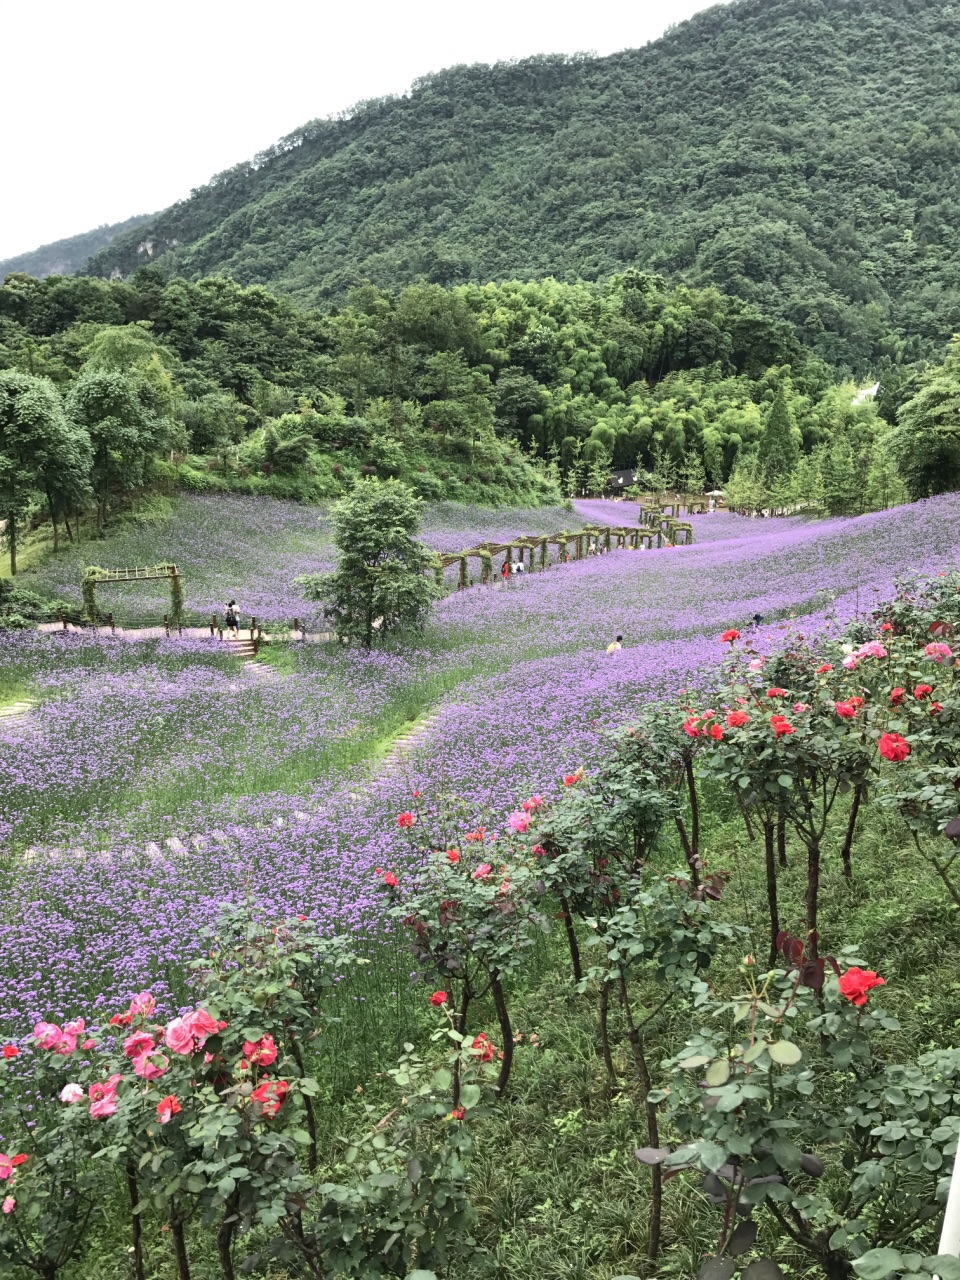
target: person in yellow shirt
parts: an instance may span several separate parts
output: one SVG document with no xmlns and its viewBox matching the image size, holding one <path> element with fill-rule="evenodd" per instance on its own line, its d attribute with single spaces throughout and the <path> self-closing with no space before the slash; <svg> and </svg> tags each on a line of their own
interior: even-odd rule
<svg viewBox="0 0 960 1280">
<path fill-rule="evenodd" d="M 606 654 L 611 655 L 622 650 L 622 635 L 617 635 L 616 640 L 606 647 Z"/>
</svg>

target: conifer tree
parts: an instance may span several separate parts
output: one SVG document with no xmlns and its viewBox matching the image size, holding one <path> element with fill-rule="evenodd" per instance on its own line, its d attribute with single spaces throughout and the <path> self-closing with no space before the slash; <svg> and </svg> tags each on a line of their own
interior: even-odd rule
<svg viewBox="0 0 960 1280">
<path fill-rule="evenodd" d="M 766 421 L 760 445 L 760 458 L 763 465 L 765 478 L 769 481 L 788 475 L 792 472 L 799 458 L 799 449 L 793 415 L 788 404 L 784 388 L 782 384 L 777 391 Z"/>
</svg>

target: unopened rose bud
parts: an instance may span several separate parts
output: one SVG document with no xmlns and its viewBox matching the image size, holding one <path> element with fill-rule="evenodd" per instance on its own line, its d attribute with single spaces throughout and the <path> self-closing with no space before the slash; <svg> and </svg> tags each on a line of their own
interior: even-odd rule
<svg viewBox="0 0 960 1280">
<path fill-rule="evenodd" d="M 746 967 L 752 967 L 755 963 L 754 959 L 752 955 L 746 955 L 743 959 L 742 963 Z"/>
</svg>

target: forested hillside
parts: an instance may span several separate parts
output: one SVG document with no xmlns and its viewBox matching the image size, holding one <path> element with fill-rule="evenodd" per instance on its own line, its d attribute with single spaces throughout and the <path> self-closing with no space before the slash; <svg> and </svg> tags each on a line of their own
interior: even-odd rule
<svg viewBox="0 0 960 1280">
<path fill-rule="evenodd" d="M 41 278 L 55 274 L 71 274 L 81 271 L 92 256 L 109 244 L 121 233 L 132 229 L 145 222 L 150 215 L 140 214 L 118 223 L 100 226 L 91 231 L 56 241 L 32 251 L 0 261 L 0 279 L 13 272 L 22 272 Z"/>
<path fill-rule="evenodd" d="M 347 305 L 324 312 L 300 308 L 289 299 L 217 277 L 191 283 L 146 266 L 126 282 L 10 274 L 0 289 L 0 511 L 11 546 L 18 527 L 44 520 L 89 511 L 99 530 L 110 513 L 156 484 L 315 499 L 343 495 L 362 476 L 401 477 L 425 498 L 529 505 L 607 488 L 611 467 L 635 471 L 639 484 L 696 491 L 722 484 L 736 506 L 811 507 L 845 515 L 960 486 L 960 454 L 951 414 L 960 392 L 960 355 L 953 348 L 944 366 L 895 384 L 886 399 L 900 403 L 899 417 L 837 381 L 835 371 L 799 343 L 789 325 L 714 289 L 696 290 L 631 270 L 602 283 L 542 281 L 444 287 L 420 283 L 392 293 L 369 285 L 354 290 Z"/>
<path fill-rule="evenodd" d="M 192 279 L 217 271 L 244 283 L 265 282 L 305 303 L 340 299 L 361 279 L 391 287 L 420 279 L 446 284 L 543 277 L 600 279 L 629 265 L 731 292 L 790 322 L 804 343 L 834 365 L 861 373 L 891 356 L 900 361 L 938 353 L 960 322 L 960 206 L 953 179 L 960 154 L 960 9 L 946 0 L 736 0 L 700 14 L 647 47 L 606 57 L 539 57 L 511 65 L 457 67 L 417 82 L 409 96 L 366 103 L 344 118 L 312 122 L 249 163 L 239 165 L 96 255 L 89 268 L 94 274 L 129 273 L 148 258 Z"/>
</svg>

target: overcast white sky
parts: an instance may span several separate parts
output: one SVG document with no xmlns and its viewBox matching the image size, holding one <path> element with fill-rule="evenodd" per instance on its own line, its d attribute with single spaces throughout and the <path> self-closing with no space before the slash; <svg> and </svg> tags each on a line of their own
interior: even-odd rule
<svg viewBox="0 0 960 1280">
<path fill-rule="evenodd" d="M 336 113 L 361 99 L 405 91 L 416 77 L 460 62 L 488 62 L 545 52 L 612 51 L 643 44 L 710 4 L 708 0 L 490 0 L 478 5 L 445 0 L 258 0 L 171 0 L 149 5 L 132 0 L 34 0 L 3 5 L 0 89 L 0 155 L 3 197 L 0 201 L 0 259 L 139 213 L 160 210 L 222 170 L 247 158 L 310 119 Z"/>
</svg>

